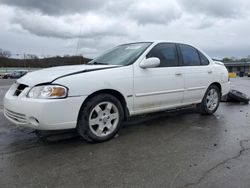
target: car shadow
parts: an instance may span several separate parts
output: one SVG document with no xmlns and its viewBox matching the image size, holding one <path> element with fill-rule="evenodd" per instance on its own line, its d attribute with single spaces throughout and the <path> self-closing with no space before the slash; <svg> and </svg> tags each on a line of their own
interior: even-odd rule
<svg viewBox="0 0 250 188">
<path fill-rule="evenodd" d="M 182 109 L 160 112 L 132 117 L 128 121 L 124 122 L 123 126 L 117 135 L 110 142 L 106 142 L 102 144 L 107 144 L 127 142 L 132 136 L 134 140 L 138 136 L 142 136 L 146 128 L 148 136 L 154 136 L 154 131 L 163 132 L 171 133 L 176 131 L 176 129 L 180 129 L 187 128 L 191 124 L 204 121 L 203 120 L 207 118 L 217 119 L 211 116 L 208 117 L 199 115 L 199 114 L 195 108 L 185 108 L 187 109 Z M 41 148 L 46 147 L 55 148 L 63 150 L 68 148 L 86 146 L 90 145 L 81 138 L 75 129 L 59 131 L 35 131 L 31 129 L 25 128 L 16 128 L 16 127 L 7 133 L 0 135 L 0 155 L 22 152 L 35 148 Z M 186 121 L 187 117 L 191 122 L 187 123 Z M 119 137 L 119 139 L 115 138 Z"/>
<path fill-rule="evenodd" d="M 133 116 L 123 123 L 123 125 L 120 131 L 126 131 L 127 126 L 128 127 L 141 126 L 146 122 L 148 123 L 146 124 L 154 124 L 155 120 L 159 120 L 163 121 L 170 118 L 172 119 L 176 119 L 176 116 L 180 116 L 184 114 L 196 114 L 197 112 L 196 108 L 189 107 L 189 108 L 182 109 L 178 109 L 160 112 L 157 112 L 143 115 Z M 34 132 L 38 137 L 40 141 L 50 144 L 51 143 L 67 142 L 70 140 L 79 140 L 82 142 L 83 140 L 78 133 L 76 129 L 69 129 L 71 130 L 53 131 L 34 131 Z"/>
</svg>

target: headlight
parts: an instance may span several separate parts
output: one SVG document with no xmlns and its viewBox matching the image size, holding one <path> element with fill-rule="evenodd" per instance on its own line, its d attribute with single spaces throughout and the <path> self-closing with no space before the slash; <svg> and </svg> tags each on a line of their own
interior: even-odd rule
<svg viewBox="0 0 250 188">
<path fill-rule="evenodd" d="M 58 85 L 45 85 L 41 86 L 36 86 L 31 89 L 28 93 L 27 96 L 28 98 L 45 99 L 55 99 L 64 98 L 66 97 L 68 93 L 68 89 L 66 87 Z"/>
</svg>

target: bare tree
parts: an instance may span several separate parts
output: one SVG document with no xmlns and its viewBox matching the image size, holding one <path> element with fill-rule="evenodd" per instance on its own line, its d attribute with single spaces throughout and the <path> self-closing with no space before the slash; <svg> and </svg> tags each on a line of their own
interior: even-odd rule
<svg viewBox="0 0 250 188">
<path fill-rule="evenodd" d="M 9 51 L 5 51 L 7 50 L 0 49 L 0 57 L 8 58 L 11 57 L 11 52 Z"/>
<path fill-rule="evenodd" d="M 27 54 L 26 57 L 26 59 L 37 59 L 39 58 L 35 55 L 33 54 Z"/>
<path fill-rule="evenodd" d="M 250 55 L 248 55 L 247 60 L 248 61 L 250 61 Z"/>
</svg>

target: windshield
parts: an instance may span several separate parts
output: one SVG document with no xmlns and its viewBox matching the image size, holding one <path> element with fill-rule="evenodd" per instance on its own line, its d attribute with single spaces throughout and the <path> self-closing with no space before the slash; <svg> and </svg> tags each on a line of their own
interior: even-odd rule
<svg viewBox="0 0 250 188">
<path fill-rule="evenodd" d="M 127 65 L 132 63 L 148 48 L 151 43 L 147 42 L 143 43 L 134 43 L 122 45 L 116 47 L 100 56 L 88 63 L 91 64 L 95 64 L 114 65 Z"/>
</svg>

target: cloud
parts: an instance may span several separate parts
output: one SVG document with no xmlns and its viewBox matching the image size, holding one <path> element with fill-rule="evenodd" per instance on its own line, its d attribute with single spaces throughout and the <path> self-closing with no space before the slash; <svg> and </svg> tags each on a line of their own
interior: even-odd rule
<svg viewBox="0 0 250 188">
<path fill-rule="evenodd" d="M 247 11 L 243 9 L 247 8 L 244 6 L 248 3 L 247 0 L 237 0 L 239 1 L 231 0 L 220 0 L 222 1 L 214 0 L 205 1 L 189 0 L 177 0 L 180 5 L 183 9 L 185 11 L 192 14 L 201 14 L 212 17 L 221 18 L 233 18 L 239 16 L 245 11 Z"/>
<path fill-rule="evenodd" d="M 208 29 L 212 27 L 216 26 L 216 25 L 219 21 L 220 19 L 209 17 L 208 17 L 204 15 L 186 15 L 184 19 L 182 20 L 185 21 L 185 25 L 193 29 L 198 30 Z"/>
<path fill-rule="evenodd" d="M 161 0 L 157 2 L 156 2 L 152 0 L 146 0 L 144 1 L 137 1 L 137 2 L 133 4 L 128 8 L 129 16 L 140 24 L 167 24 L 171 22 L 172 21 L 179 19 L 181 15 L 181 11 L 177 4 L 173 1 L 171 0 L 167 1 Z"/>
<path fill-rule="evenodd" d="M 11 19 L 15 14 L 12 8 L 7 6 L 0 6 L 0 18 L 1 28 L 4 30 L 8 30 L 11 26 L 12 24 L 10 20 L 11 20 Z"/>
<path fill-rule="evenodd" d="M 131 41 L 129 40 L 133 41 L 132 39 L 128 39 L 128 37 L 114 36 L 100 36 L 100 37 L 84 39 L 79 39 L 78 44 L 78 49 L 76 49 L 76 53 L 78 54 L 87 55 L 93 57 L 97 55 L 99 51 L 103 52 L 110 49 L 111 48 L 120 44 L 127 43 Z M 73 47 L 77 47 L 74 42 L 73 44 L 72 42 Z"/>
<path fill-rule="evenodd" d="M 16 7 L 30 11 L 34 11 L 33 10 L 41 12 L 42 14 L 53 15 L 61 15 L 79 13 L 86 12 L 103 7 L 103 5 L 108 1 L 104 0 L 76 0 L 72 1 L 66 0 L 0 0 L 0 3 L 3 4 L 12 6 Z"/>
<path fill-rule="evenodd" d="M 228 24 L 234 20 L 238 20 L 243 19 L 248 17 L 250 12 L 248 8 L 250 6 L 250 2 L 247 0 L 237 0 L 239 1 L 231 0 L 223 0 L 219 1 L 215 0 L 206 1 L 186 0 L 176 0 L 180 7 L 183 13 L 183 18 L 186 22 L 186 24 L 184 25 L 191 27 L 191 28 L 200 30 L 207 29 L 213 27 L 218 27 L 222 24 Z"/>
<path fill-rule="evenodd" d="M 35 53 L 54 54 L 75 54 L 78 38 L 80 38 L 78 52 L 93 57 L 101 52 L 118 44 L 132 41 L 151 40 L 166 40 L 193 43 L 205 50 L 207 49 L 214 54 L 225 54 L 226 52 L 238 54 L 245 54 L 250 47 L 250 43 L 248 35 L 250 18 L 249 0 L 223 0 L 219 1 L 215 0 L 206 1 L 188 0 L 91 0 L 0 0 L 0 45 L 5 46 L 18 52 L 18 49 Z"/>
<path fill-rule="evenodd" d="M 105 15 L 99 15 L 88 13 L 83 15 L 79 14 L 75 15 L 61 16 L 60 17 L 44 15 L 38 12 L 30 12 L 32 13 L 20 11 L 12 18 L 13 23 L 17 24 L 25 30 L 33 34 L 40 36 L 46 37 L 65 38 L 65 39 L 82 37 L 80 38 L 91 38 L 99 36 L 123 36 L 128 34 L 129 32 L 128 24 L 123 22 L 123 23 L 115 19 L 105 17 Z"/>
<path fill-rule="evenodd" d="M 69 7 L 67 6 L 69 1 L 57 0 L 57 4 L 53 1 L 33 1 L 29 0 L 19 1 L 12 0 L 8 1 L 4 0 L 0 0 L 0 2 L 15 6 L 15 13 L 12 17 L 11 22 L 19 28 L 41 37 L 59 38 L 63 39 L 84 38 L 92 38 L 100 36 L 104 37 L 107 36 L 127 36 L 128 39 L 136 36 L 137 35 L 136 31 L 140 24 L 142 25 L 151 24 L 168 24 L 173 21 L 179 19 L 181 15 L 181 11 L 177 4 L 172 0 L 168 2 L 161 0 L 158 2 L 162 5 L 160 6 L 152 0 L 138 1 L 126 0 L 116 1 L 112 0 L 100 1 L 96 0 L 92 1 L 75 1 Z M 81 9 L 78 7 L 83 7 L 81 14 L 76 11 Z M 58 10 L 62 10 L 65 12 L 62 15 Z M 85 6 L 79 6 L 83 2 Z M 95 7 L 97 10 L 90 10 Z M 57 10 L 51 11 L 56 7 Z"/>
</svg>

